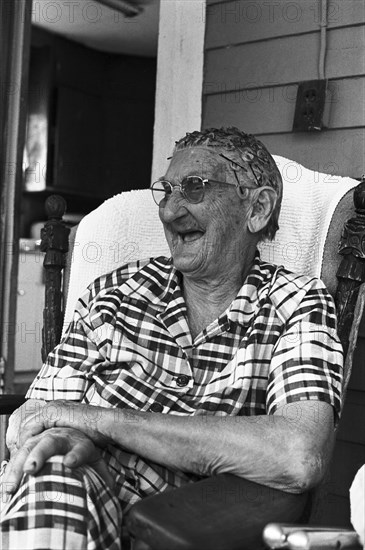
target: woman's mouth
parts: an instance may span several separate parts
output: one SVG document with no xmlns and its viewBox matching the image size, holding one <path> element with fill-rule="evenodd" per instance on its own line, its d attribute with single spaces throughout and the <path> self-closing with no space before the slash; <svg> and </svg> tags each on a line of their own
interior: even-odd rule
<svg viewBox="0 0 365 550">
<path fill-rule="evenodd" d="M 179 233 L 178 234 L 179 236 L 184 243 L 190 243 L 195 241 L 201 238 L 203 234 L 203 232 L 201 231 L 187 231 L 189 232 Z"/>
</svg>

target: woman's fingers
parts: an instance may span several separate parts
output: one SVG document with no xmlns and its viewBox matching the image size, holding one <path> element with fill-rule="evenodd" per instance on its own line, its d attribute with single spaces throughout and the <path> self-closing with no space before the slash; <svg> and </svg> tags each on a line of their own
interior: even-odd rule
<svg viewBox="0 0 365 550">
<path fill-rule="evenodd" d="M 31 451 L 34 443 L 30 441 L 25 445 L 23 445 L 20 449 L 13 453 L 11 459 L 7 465 L 5 473 L 3 480 L 3 484 L 2 488 L 5 493 L 14 493 L 17 489 L 24 473 L 24 465 L 28 458 Z"/>
<path fill-rule="evenodd" d="M 11 451 L 21 446 L 19 439 L 19 433 L 25 425 L 29 417 L 39 416 L 46 402 L 42 400 L 37 400 L 32 399 L 28 400 L 10 416 L 6 437 L 6 442 L 7 446 Z M 25 438 L 22 443 L 26 440 Z"/>
<path fill-rule="evenodd" d="M 64 459 L 64 465 L 71 467 L 75 467 L 80 466 L 84 464 L 88 464 L 92 463 L 100 458 L 100 451 L 95 446 L 91 440 L 86 438 L 73 444 Z"/>
<path fill-rule="evenodd" d="M 71 447 L 69 439 L 64 435 L 56 434 L 49 432 L 37 438 L 37 442 L 30 451 L 24 463 L 23 468 L 24 473 L 29 473 L 34 474 L 38 472 L 49 458 L 56 455 L 63 455 L 68 453 Z M 28 441 L 32 442 L 32 438 Z"/>
<path fill-rule="evenodd" d="M 75 467 L 90 463 L 108 484 L 111 480 L 107 476 L 108 470 L 99 464 L 100 460 L 100 451 L 89 438 L 77 430 L 70 428 L 53 428 L 27 440 L 18 451 L 13 454 L 7 466 L 4 478 L 3 490 L 7 493 L 14 493 L 18 487 L 24 473 L 35 474 L 40 470 L 48 459 L 56 455 L 65 455 L 64 464 L 70 467 Z"/>
</svg>

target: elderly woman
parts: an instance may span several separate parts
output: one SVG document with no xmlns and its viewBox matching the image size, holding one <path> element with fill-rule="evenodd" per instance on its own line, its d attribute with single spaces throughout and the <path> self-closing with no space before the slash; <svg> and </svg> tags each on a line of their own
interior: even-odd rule
<svg viewBox="0 0 365 550">
<path fill-rule="evenodd" d="M 7 438 L 11 459 L 2 482 L 7 496 L 1 523 L 4 548 L 120 548 L 120 526 L 131 505 L 141 498 L 214 474 L 228 472 L 287 492 L 300 493 L 319 483 L 327 466 L 333 442 L 334 424 L 340 412 L 342 352 L 336 333 L 336 317 L 332 300 L 320 280 L 293 274 L 280 267 L 261 262 L 256 246 L 261 239 L 275 237 L 282 194 L 282 180 L 274 161 L 261 142 L 235 128 L 193 132 L 177 142 L 167 173 L 151 186 L 172 256 L 128 264 L 96 280 L 79 300 L 74 320 L 62 342 L 51 354 L 28 392 L 29 401 L 12 416 Z"/>
</svg>

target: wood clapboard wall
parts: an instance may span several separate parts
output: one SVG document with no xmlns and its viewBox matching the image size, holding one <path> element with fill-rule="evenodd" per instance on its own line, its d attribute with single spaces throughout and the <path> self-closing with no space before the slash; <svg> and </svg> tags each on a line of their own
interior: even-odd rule
<svg viewBox="0 0 365 550">
<path fill-rule="evenodd" d="M 363 0 L 329 0 L 325 75 L 329 82 L 329 97 L 330 115 L 327 129 L 316 133 L 293 133 L 292 128 L 298 82 L 319 78 L 318 65 L 320 46 L 320 2 L 316 0 L 293 1 L 279 0 L 272 2 L 264 0 L 207 0 L 203 98 L 203 127 L 233 125 L 258 136 L 272 152 L 300 162 L 308 168 L 323 172 L 359 178 L 365 171 L 365 6 Z M 362 321 L 354 367 L 342 420 L 338 435 L 331 474 L 327 485 L 328 493 L 322 520 L 333 525 L 350 525 L 348 490 L 356 471 L 365 461 L 365 320 Z"/>
<path fill-rule="evenodd" d="M 303 2 L 254 0 L 235 0 L 231 1 L 207 0 L 205 52 L 205 66 L 203 96 L 203 126 L 235 125 L 250 133 L 260 136 L 272 153 L 289 157 L 311 169 L 358 177 L 364 172 L 365 82 L 365 13 L 364 2 L 357 0 L 329 1 L 328 16 L 327 49 L 325 75 L 329 80 L 330 116 L 328 130 L 316 133 L 292 133 L 292 128 L 298 82 L 318 79 L 318 62 L 320 47 L 319 0 L 307 0 Z"/>
</svg>

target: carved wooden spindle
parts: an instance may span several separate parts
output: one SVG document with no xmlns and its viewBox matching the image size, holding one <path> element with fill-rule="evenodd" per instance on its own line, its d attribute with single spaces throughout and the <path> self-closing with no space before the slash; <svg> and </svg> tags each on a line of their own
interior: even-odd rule
<svg viewBox="0 0 365 550">
<path fill-rule="evenodd" d="M 66 211 L 66 202 L 61 196 L 53 195 L 46 199 L 45 207 L 48 219 L 41 231 L 41 249 L 45 254 L 44 262 L 45 274 L 45 306 L 43 316 L 42 345 L 42 360 L 45 361 L 48 354 L 59 342 L 61 337 L 63 319 L 62 286 L 62 270 L 65 266 L 65 256 L 68 249 L 68 238 L 70 230 L 61 219 Z"/>
<path fill-rule="evenodd" d="M 363 176 L 361 181 L 354 191 L 354 201 L 356 216 L 352 218 L 345 224 L 339 244 L 339 252 L 343 257 L 337 273 L 337 277 L 339 281 L 335 298 L 338 316 L 338 330 L 344 349 L 345 357 L 347 352 L 350 332 L 355 308 L 359 290 L 361 284 L 365 282 L 365 176 Z"/>
</svg>

